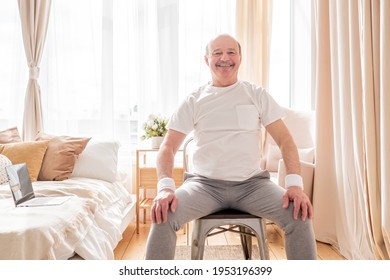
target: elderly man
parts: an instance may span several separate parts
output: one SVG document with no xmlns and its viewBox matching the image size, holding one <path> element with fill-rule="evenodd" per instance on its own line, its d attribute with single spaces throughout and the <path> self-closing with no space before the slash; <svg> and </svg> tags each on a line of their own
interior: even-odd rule
<svg viewBox="0 0 390 280">
<path fill-rule="evenodd" d="M 291 136 L 283 121 L 284 112 L 265 89 L 247 82 L 238 80 L 238 72 L 241 61 L 241 47 L 233 37 L 223 34 L 210 41 L 206 48 L 205 61 L 211 72 L 212 80 L 188 96 L 172 116 L 168 124 L 169 130 L 161 147 L 157 158 L 158 192 L 151 209 L 152 224 L 147 244 L 146 259 L 173 259 L 176 245 L 176 231 L 192 220 L 226 208 L 232 208 L 270 219 L 280 226 L 285 233 L 287 259 L 316 259 L 316 245 L 311 222 L 313 211 L 310 201 L 304 192 L 297 149 Z M 268 172 L 260 169 L 261 152 L 259 147 L 261 126 L 263 125 L 281 149 L 287 172 L 285 189 L 271 182 Z M 174 157 L 189 132 L 194 132 L 195 147 L 193 157 L 194 171 L 190 174 L 186 174 L 186 180 L 180 188 L 176 189 L 172 176 Z"/>
</svg>

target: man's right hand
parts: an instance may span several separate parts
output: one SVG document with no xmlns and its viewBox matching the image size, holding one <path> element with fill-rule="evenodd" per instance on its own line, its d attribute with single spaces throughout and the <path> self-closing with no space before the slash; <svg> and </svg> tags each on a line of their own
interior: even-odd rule
<svg viewBox="0 0 390 280">
<path fill-rule="evenodd" d="M 178 200 L 173 191 L 168 189 L 164 189 L 166 190 L 161 190 L 154 199 L 153 202 L 151 209 L 151 218 L 153 223 L 157 223 L 158 224 L 167 222 L 168 214 L 169 207 L 170 207 L 172 212 L 175 212 L 178 204 Z"/>
</svg>

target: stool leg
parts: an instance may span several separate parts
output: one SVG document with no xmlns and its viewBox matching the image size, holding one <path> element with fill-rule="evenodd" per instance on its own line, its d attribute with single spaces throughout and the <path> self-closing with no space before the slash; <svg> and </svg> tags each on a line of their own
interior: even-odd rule
<svg viewBox="0 0 390 280">
<path fill-rule="evenodd" d="M 204 247 L 206 237 L 206 233 L 203 232 L 203 224 L 201 220 L 195 220 L 193 226 L 192 238 L 191 247 L 191 259 L 194 260 L 199 260 L 203 259 Z"/>
<path fill-rule="evenodd" d="M 265 224 L 263 219 L 261 219 L 260 224 L 260 234 L 259 232 L 260 236 L 258 238 L 259 248 L 260 258 L 263 260 L 269 260 L 269 254 L 267 242 L 266 234 L 266 229 Z"/>
<path fill-rule="evenodd" d="M 244 255 L 244 256 L 246 260 L 250 260 L 252 257 L 252 237 L 248 235 L 244 234 L 240 234 L 240 238 Z M 239 231 L 245 233 L 249 233 L 251 232 L 247 227 L 243 226 L 239 226 Z"/>
</svg>

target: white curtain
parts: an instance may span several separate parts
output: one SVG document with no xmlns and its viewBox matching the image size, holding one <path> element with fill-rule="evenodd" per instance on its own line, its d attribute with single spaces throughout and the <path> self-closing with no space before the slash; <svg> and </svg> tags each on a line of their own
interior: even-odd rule
<svg viewBox="0 0 390 280">
<path fill-rule="evenodd" d="M 23 40 L 21 32 L 20 15 L 17 1 L 3 1 L 0 10 L 0 59 L 2 66 L 0 69 L 0 83 L 1 87 L 0 94 L 0 130 L 16 126 L 19 128 L 19 132 L 22 132 L 22 123 L 24 108 L 24 102 L 26 94 L 26 83 L 28 80 L 28 67 L 26 67 L 26 57 L 23 44 Z"/>
<path fill-rule="evenodd" d="M 40 88 L 38 83 L 39 71 L 39 66 L 43 51 L 46 35 L 49 19 L 51 0 L 18 0 L 23 38 L 28 67 L 29 67 L 29 78 L 25 100 L 25 107 L 23 125 L 23 140 L 34 140 L 37 132 L 42 131 L 43 127 L 41 96 Z"/>
<path fill-rule="evenodd" d="M 180 0 L 179 11 L 179 51 L 178 56 L 179 78 L 179 98 L 176 102 L 175 106 L 186 96 L 201 85 L 211 80 L 210 71 L 204 60 L 205 49 L 210 40 L 220 34 L 227 33 L 236 37 L 236 0 L 216 0 L 212 1 L 204 0 L 195 1 L 189 0 Z"/>
<path fill-rule="evenodd" d="M 235 36 L 235 0 L 190 0 L 57 0 L 51 2 L 51 11 L 45 46 L 40 65 L 39 84 L 42 90 L 42 96 L 34 95 L 36 99 L 41 97 L 42 109 L 43 113 L 45 132 L 53 134 L 90 136 L 96 139 L 115 139 L 121 142 L 121 161 L 127 164 L 131 163 L 131 150 L 138 144 L 141 124 L 150 113 L 159 113 L 169 116 L 187 94 L 210 79 L 209 71 L 203 59 L 205 46 L 212 37 L 220 33 L 229 33 Z M 23 95 L 20 84 L 29 76 L 23 55 L 19 49 L 24 45 L 21 39 L 20 18 L 13 15 L 13 8 L 17 13 L 18 1 L 6 1 L 0 11 L 0 32 L 2 39 L 0 46 L 0 57 L 7 66 L 0 69 L 0 81 L 4 90 L 0 91 L 2 98 L 0 105 L 0 130 L 17 124 L 21 127 L 23 111 Z M 26 4 L 34 1 L 20 1 Z"/>
<path fill-rule="evenodd" d="M 313 203 L 315 215 L 314 222 L 316 238 L 321 241 L 328 242 L 339 248 L 340 252 L 349 259 L 389 259 L 389 246 L 390 218 L 389 214 L 390 192 L 389 176 L 390 168 L 389 157 L 390 129 L 389 116 L 390 100 L 388 96 L 390 89 L 390 47 L 390 1 L 372 0 L 346 1 L 329 0 L 315 2 L 316 32 L 316 50 L 317 142 L 316 168 Z"/>
<path fill-rule="evenodd" d="M 235 0 L 198 1 L 180 0 L 114 0 L 57 0 L 52 2 L 52 12 L 44 55 L 42 61 L 41 86 L 49 93 L 42 97 L 45 113 L 45 129 L 48 133 L 59 134 L 85 135 L 97 138 L 113 138 L 122 142 L 121 157 L 123 162 L 130 162 L 131 150 L 135 148 L 142 132 L 140 127 L 150 113 L 158 113 L 169 116 L 185 96 L 210 78 L 209 71 L 203 60 L 205 46 L 212 37 L 219 33 L 235 33 Z"/>
</svg>

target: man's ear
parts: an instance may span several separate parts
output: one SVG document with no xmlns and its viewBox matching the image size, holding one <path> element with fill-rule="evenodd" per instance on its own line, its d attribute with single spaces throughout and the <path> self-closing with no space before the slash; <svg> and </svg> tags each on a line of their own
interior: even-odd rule
<svg viewBox="0 0 390 280">
<path fill-rule="evenodd" d="M 209 64 L 208 55 L 205 55 L 204 58 L 205 61 L 208 66 L 211 66 Z"/>
</svg>

